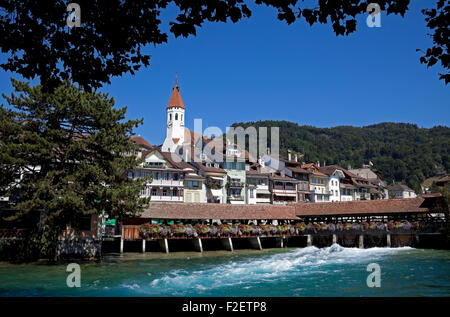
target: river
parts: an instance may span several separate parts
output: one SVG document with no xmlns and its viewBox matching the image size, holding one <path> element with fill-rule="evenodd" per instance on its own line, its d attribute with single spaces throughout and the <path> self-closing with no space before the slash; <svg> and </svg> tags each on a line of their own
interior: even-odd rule
<svg viewBox="0 0 450 317">
<path fill-rule="evenodd" d="M 45 262 L 18 265 L 0 262 L 0 296 L 200 296 L 390 296 L 450 296 L 450 251 L 406 248 L 375 248 L 367 249 L 345 248 L 338 245 L 333 246 L 319 249 L 315 247 L 263 250 L 209 251 L 202 254 L 191 252 L 178 252 L 170 254 L 148 253 L 126 253 L 122 255 L 107 255 L 99 262 L 80 262 L 81 274 L 81 287 L 69 288 L 66 284 L 67 273 L 66 268 L 67 264 L 56 264 L 50 265 Z M 371 263 L 377 263 L 381 270 L 381 287 L 368 287 L 366 281 L 369 273 L 366 266 Z"/>
</svg>

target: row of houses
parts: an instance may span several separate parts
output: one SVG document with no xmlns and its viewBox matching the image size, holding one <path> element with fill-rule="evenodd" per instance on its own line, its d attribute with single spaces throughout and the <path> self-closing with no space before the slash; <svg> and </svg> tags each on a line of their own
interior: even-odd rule
<svg viewBox="0 0 450 317">
<path fill-rule="evenodd" d="M 131 138 L 139 146 L 138 157 L 143 159 L 143 163 L 135 171 L 130 171 L 128 176 L 132 178 L 146 177 L 150 179 L 140 193 L 142 197 L 150 197 L 152 201 L 163 202 L 186 202 L 236 204 L 284 204 L 304 202 L 328 202 L 387 199 L 393 195 L 397 198 L 412 198 L 417 197 L 412 190 L 394 187 L 391 193 L 379 173 L 370 164 L 357 169 L 346 169 L 336 165 L 320 165 L 320 162 L 312 163 L 299 162 L 298 155 L 288 151 L 287 157 L 267 152 L 255 159 L 249 152 L 235 144 L 225 144 L 222 139 L 212 139 L 185 128 L 185 107 L 180 94 L 180 89 L 177 82 L 173 88 L 169 103 L 166 109 L 167 114 L 166 125 L 166 138 L 161 146 L 153 146 L 141 136 Z"/>
</svg>

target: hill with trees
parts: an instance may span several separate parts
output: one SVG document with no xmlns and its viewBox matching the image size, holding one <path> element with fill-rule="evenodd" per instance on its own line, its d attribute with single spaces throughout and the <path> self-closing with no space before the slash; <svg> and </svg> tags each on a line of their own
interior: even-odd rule
<svg viewBox="0 0 450 317">
<path fill-rule="evenodd" d="M 268 128 L 268 147 L 270 143 L 270 127 L 279 127 L 280 141 L 280 154 L 285 155 L 288 149 L 304 155 L 301 160 L 307 162 L 324 162 L 328 165 L 337 164 L 345 168 L 349 166 L 357 168 L 371 161 L 376 169 L 380 171 L 387 182 L 405 183 L 417 192 L 421 193 L 420 184 L 426 179 L 440 173 L 448 173 L 450 164 L 450 128 L 445 126 L 436 126 L 432 128 L 420 128 L 415 124 L 386 122 L 362 127 L 346 126 L 340 126 L 329 128 L 319 128 L 311 126 L 300 126 L 296 123 L 285 121 L 267 121 L 235 123 L 231 126 L 241 126 L 245 128 L 251 126 Z"/>
</svg>

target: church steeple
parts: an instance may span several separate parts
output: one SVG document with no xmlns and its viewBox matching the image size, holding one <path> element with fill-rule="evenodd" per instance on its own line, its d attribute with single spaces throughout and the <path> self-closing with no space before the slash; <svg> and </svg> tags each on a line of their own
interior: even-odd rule
<svg viewBox="0 0 450 317">
<path fill-rule="evenodd" d="M 179 107 L 185 109 L 185 107 L 180 94 L 180 88 L 178 82 L 178 78 L 176 75 L 176 78 L 175 83 L 173 87 L 172 92 L 167 108 L 175 107 Z"/>
<path fill-rule="evenodd" d="M 177 148 L 183 144 L 184 140 L 184 136 L 185 130 L 184 126 L 185 116 L 185 107 L 180 94 L 180 88 L 178 82 L 178 77 L 176 76 L 175 84 L 174 84 L 169 102 L 166 109 L 167 114 L 166 125 L 166 138 L 161 149 L 166 152 L 175 152 Z"/>
</svg>

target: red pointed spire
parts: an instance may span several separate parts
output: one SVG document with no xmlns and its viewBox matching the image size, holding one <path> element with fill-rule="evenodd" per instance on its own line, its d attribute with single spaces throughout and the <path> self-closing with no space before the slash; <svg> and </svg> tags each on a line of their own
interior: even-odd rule
<svg viewBox="0 0 450 317">
<path fill-rule="evenodd" d="M 173 89 L 167 108 L 175 107 L 179 107 L 184 109 L 185 107 L 180 94 L 180 89 L 178 84 L 178 80 L 176 77 L 176 81 L 174 85 Z"/>
</svg>

